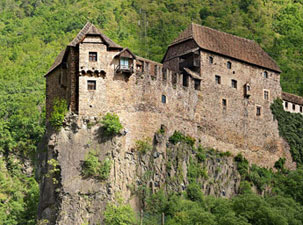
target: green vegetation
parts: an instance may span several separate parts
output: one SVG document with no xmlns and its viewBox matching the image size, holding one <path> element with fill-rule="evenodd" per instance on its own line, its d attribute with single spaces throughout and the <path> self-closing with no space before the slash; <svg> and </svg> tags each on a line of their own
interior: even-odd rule
<svg viewBox="0 0 303 225">
<path fill-rule="evenodd" d="M 103 126 L 105 134 L 109 136 L 115 135 L 119 134 L 120 131 L 123 127 L 120 122 L 118 115 L 109 113 L 108 113 L 102 118 L 101 123 Z"/>
<path fill-rule="evenodd" d="M 3 159 L 0 159 L 0 217 L 1 219 L 0 224 L 5 224 L 9 225 L 18 224 L 22 224 L 35 225 L 36 211 L 39 198 L 39 187 L 36 181 L 32 178 L 22 174 L 19 161 L 8 160 L 9 164 L 9 169 L 6 168 L 7 164 L 5 163 Z"/>
<path fill-rule="evenodd" d="M 55 99 L 53 105 L 53 110 L 52 112 L 49 120 L 51 125 L 57 130 L 58 130 L 62 127 L 65 116 L 68 110 L 68 109 L 67 105 L 66 100 L 62 99 Z"/>
<path fill-rule="evenodd" d="M 130 206 L 131 205 L 125 204 L 124 205 L 121 199 L 117 204 L 111 203 L 107 204 L 106 209 L 104 213 L 104 221 L 106 225 L 135 225 L 137 220 L 134 212 Z"/>
<path fill-rule="evenodd" d="M 111 166 L 111 159 L 110 161 L 107 157 L 105 160 L 101 161 L 99 159 L 98 154 L 94 151 L 90 151 L 85 158 L 85 159 L 82 166 L 82 175 L 85 177 L 92 177 L 99 180 L 103 181 L 108 179 L 110 174 Z"/>
<path fill-rule="evenodd" d="M 50 168 L 48 169 L 48 173 L 46 175 L 47 178 L 52 178 L 53 184 L 57 184 L 59 183 L 58 178 L 60 175 L 60 170 L 58 161 L 54 159 L 50 159 L 49 161 L 48 159 L 48 165 Z"/>
<path fill-rule="evenodd" d="M 293 159 L 299 166 L 303 166 L 303 116 L 298 113 L 293 113 L 287 112 L 283 110 L 282 100 L 278 99 L 271 105 L 271 109 L 275 119 L 278 121 L 279 127 L 279 132 L 282 137 L 287 141 L 290 147 L 290 151 Z"/>
<path fill-rule="evenodd" d="M 255 40 L 272 56 L 282 69 L 281 84 L 284 91 L 303 95 L 303 77 L 300 73 L 303 69 L 303 57 L 302 53 L 303 43 L 303 12 L 302 1 L 286 0 L 281 1 L 241 0 L 228 0 L 216 1 L 204 0 L 175 1 L 117 0 L 90 1 L 84 0 L 45 1 L 37 0 L 6 0 L 0 2 L 0 151 L 4 156 L 3 167 L 0 172 L 13 180 L 12 185 L 1 186 L 0 192 L 5 191 L 7 201 L 1 200 L 1 212 L 14 212 L 0 215 L 1 221 L 5 224 L 33 224 L 31 219 L 20 219 L 23 211 L 27 215 L 35 215 L 35 207 L 24 207 L 28 194 L 32 189 L 30 185 L 17 186 L 28 181 L 22 175 L 20 168 L 12 167 L 10 162 L 21 156 L 26 159 L 35 159 L 36 147 L 44 132 L 45 116 L 45 80 L 43 76 L 49 68 L 58 54 L 83 26 L 88 21 L 92 22 L 113 40 L 125 47 L 129 47 L 134 53 L 157 61 L 161 60 L 167 47 L 192 21 L 201 24 L 237 35 Z M 294 159 L 302 165 L 301 123 L 298 114 L 291 119 L 293 127 L 282 126 L 280 132 L 289 142 Z M 294 198 L 302 197 L 297 181 L 290 178 L 293 176 L 300 180 L 300 170 L 286 175 L 297 189 L 290 190 L 288 194 Z M 227 216 L 230 220 L 220 220 L 220 224 L 240 224 L 227 210 Z M 280 186 L 294 186 L 288 181 L 282 179 Z M 183 211 L 177 210 L 179 217 Z M 280 122 L 284 120 L 282 113 Z M 294 212 L 289 207 L 288 212 Z M 294 130 L 298 133 L 296 137 Z"/>
<path fill-rule="evenodd" d="M 169 142 L 173 143 L 171 144 L 176 144 L 180 142 L 186 143 L 187 144 L 191 146 L 193 146 L 195 142 L 195 139 L 189 136 L 187 136 L 182 133 L 178 131 L 175 131 L 173 135 L 169 138 Z"/>
<path fill-rule="evenodd" d="M 149 138 L 144 138 L 146 139 L 136 141 L 136 148 L 140 153 L 141 154 L 143 155 L 151 151 L 153 147 L 151 143 L 153 141 Z"/>
</svg>

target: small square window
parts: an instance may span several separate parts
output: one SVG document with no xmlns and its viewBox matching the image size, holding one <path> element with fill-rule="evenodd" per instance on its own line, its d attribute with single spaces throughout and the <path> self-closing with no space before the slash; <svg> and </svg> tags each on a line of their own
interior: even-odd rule
<svg viewBox="0 0 303 225">
<path fill-rule="evenodd" d="M 209 63 L 212 64 L 213 64 L 214 59 L 213 58 L 212 56 L 209 56 Z"/>
<path fill-rule="evenodd" d="M 268 72 L 266 71 L 264 71 L 264 78 L 268 78 Z"/>
<path fill-rule="evenodd" d="M 221 77 L 219 75 L 215 75 L 215 78 L 216 84 L 221 84 Z"/>
<path fill-rule="evenodd" d="M 296 106 L 293 102 L 292 107 L 292 108 L 295 112 L 296 109 Z"/>
<path fill-rule="evenodd" d="M 285 102 L 285 107 L 287 110 L 288 106 L 288 102 Z"/>
<path fill-rule="evenodd" d="M 226 99 L 222 99 L 222 106 L 224 110 L 227 108 L 227 100 Z"/>
<path fill-rule="evenodd" d="M 265 90 L 264 91 L 264 98 L 265 100 L 269 100 L 269 91 Z"/>
<path fill-rule="evenodd" d="M 166 104 L 166 96 L 164 95 L 163 94 L 161 99 L 162 103 Z"/>
<path fill-rule="evenodd" d="M 89 52 L 89 61 L 92 62 L 97 62 L 97 52 Z"/>
<path fill-rule="evenodd" d="M 256 108 L 256 116 L 261 116 L 261 108 L 262 107 L 258 106 Z"/>
<path fill-rule="evenodd" d="M 227 68 L 230 69 L 232 68 L 232 64 L 229 60 L 227 63 Z"/>
<path fill-rule="evenodd" d="M 237 88 L 237 80 L 231 80 L 231 84 L 232 88 L 238 89 Z"/>
<path fill-rule="evenodd" d="M 88 90 L 96 90 L 96 81 L 92 80 L 88 80 L 87 82 L 87 86 Z"/>
<path fill-rule="evenodd" d="M 202 81 L 198 79 L 194 79 L 194 86 L 195 90 L 200 90 L 201 82 Z"/>
</svg>

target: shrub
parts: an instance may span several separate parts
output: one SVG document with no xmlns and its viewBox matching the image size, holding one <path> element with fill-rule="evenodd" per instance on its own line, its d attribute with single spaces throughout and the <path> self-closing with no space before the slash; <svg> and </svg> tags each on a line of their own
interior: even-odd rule
<svg viewBox="0 0 303 225">
<path fill-rule="evenodd" d="M 107 180 L 109 176 L 111 168 L 111 162 L 110 160 L 106 158 L 104 161 L 100 161 L 96 152 L 92 151 L 90 151 L 86 157 L 84 163 L 83 161 L 82 170 L 82 175 L 85 177 L 93 177 L 100 180 Z"/>
<path fill-rule="evenodd" d="M 186 190 L 187 198 L 193 201 L 202 202 L 203 200 L 203 195 L 200 187 L 196 182 L 195 184 L 194 182 L 189 184 Z"/>
<path fill-rule="evenodd" d="M 279 160 L 275 162 L 275 163 L 274 167 L 278 170 L 279 170 L 283 171 L 284 169 L 284 165 L 286 161 L 286 159 L 284 158 L 279 158 Z"/>
<path fill-rule="evenodd" d="M 247 160 L 240 154 L 239 154 L 234 158 L 237 164 L 237 169 L 243 179 L 244 179 L 248 176 L 249 164 Z"/>
<path fill-rule="evenodd" d="M 118 115 L 109 113 L 107 113 L 102 119 L 101 124 L 102 124 L 106 135 L 115 135 L 119 134 L 120 131 L 123 127 L 120 122 Z"/>
<path fill-rule="evenodd" d="M 173 135 L 169 138 L 169 142 L 173 143 L 171 144 L 176 144 L 180 142 L 186 143 L 187 144 L 191 146 L 193 146 L 195 142 L 195 139 L 189 136 L 186 136 L 182 133 L 178 131 L 175 131 Z"/>
<path fill-rule="evenodd" d="M 110 203 L 108 204 L 104 213 L 104 221 L 106 225 L 135 225 L 136 223 L 136 217 L 134 212 L 132 208 L 127 204 L 123 204 L 121 200 L 120 202 L 116 204 Z"/>
<path fill-rule="evenodd" d="M 196 151 L 196 157 L 199 163 L 200 162 L 204 162 L 206 158 L 206 154 L 204 150 L 201 145 L 199 145 Z"/>
<path fill-rule="evenodd" d="M 149 138 L 144 138 L 146 139 L 136 141 L 136 148 L 141 154 L 145 154 L 150 151 L 151 151 L 153 147 L 151 143 L 151 139 Z"/>
<path fill-rule="evenodd" d="M 68 110 L 68 108 L 66 100 L 57 98 L 57 99 L 54 100 L 53 110 L 50 117 L 50 124 L 57 130 L 58 130 L 62 127 L 65 116 Z"/>
</svg>

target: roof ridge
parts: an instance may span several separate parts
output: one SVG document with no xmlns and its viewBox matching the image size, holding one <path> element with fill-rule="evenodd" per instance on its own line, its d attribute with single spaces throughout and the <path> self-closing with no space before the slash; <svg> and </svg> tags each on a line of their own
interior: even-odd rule
<svg viewBox="0 0 303 225">
<path fill-rule="evenodd" d="M 255 41 L 250 39 L 239 36 L 223 31 L 219 30 L 206 26 L 202 25 L 192 22 L 192 26 L 193 25 L 203 28 L 207 29 L 220 33 L 235 37 L 235 38 L 240 39 L 242 39 L 249 42 L 253 42 L 254 44 L 258 44 Z"/>
</svg>

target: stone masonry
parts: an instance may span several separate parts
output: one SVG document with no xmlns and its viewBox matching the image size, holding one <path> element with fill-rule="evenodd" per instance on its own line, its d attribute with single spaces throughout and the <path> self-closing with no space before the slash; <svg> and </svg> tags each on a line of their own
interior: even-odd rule
<svg viewBox="0 0 303 225">
<path fill-rule="evenodd" d="M 215 148 L 221 151 L 229 151 L 235 155 L 241 152 L 250 162 L 267 167 L 272 167 L 281 156 L 287 158 L 287 166 L 294 167 L 286 142 L 279 136 L 277 121 L 274 121 L 270 108 L 271 103 L 277 98 L 282 98 L 282 91 L 280 85 L 280 71 L 277 66 L 261 48 L 256 53 L 251 49 L 247 49 L 247 53 L 255 57 L 246 58 L 239 53 L 240 58 L 228 53 L 220 53 L 200 46 L 194 36 L 184 38 L 169 46 L 162 64 L 133 55 L 128 49 L 124 49 L 113 42 L 99 31 L 91 24 L 87 23 L 77 36 L 58 57 L 50 70 L 46 75 L 47 90 L 47 119 L 51 114 L 54 99 L 61 98 L 66 99 L 70 110 L 79 115 L 79 118 L 101 117 L 108 112 L 113 112 L 118 114 L 127 132 L 125 139 L 125 149 L 131 149 L 137 140 L 146 137 L 151 137 L 164 124 L 171 135 L 176 129 L 196 138 L 205 146 Z M 259 62 L 258 56 L 268 57 L 268 65 Z M 96 61 L 90 61 L 88 56 L 92 53 L 97 55 Z M 129 51 L 128 58 L 118 55 L 122 51 Z M 251 41 L 241 39 L 241 41 L 251 43 Z M 223 33 L 225 38 L 227 34 Z"/>
</svg>

